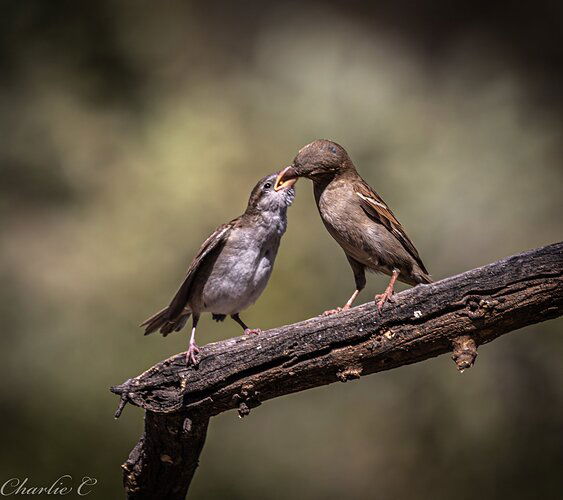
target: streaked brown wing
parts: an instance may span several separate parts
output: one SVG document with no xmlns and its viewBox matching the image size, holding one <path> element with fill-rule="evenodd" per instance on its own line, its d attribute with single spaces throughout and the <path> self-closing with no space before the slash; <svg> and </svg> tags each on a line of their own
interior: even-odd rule
<svg viewBox="0 0 563 500">
<path fill-rule="evenodd" d="M 373 220 L 385 226 L 398 240 L 407 251 L 416 261 L 424 273 L 428 273 L 413 243 L 405 232 L 403 227 L 388 206 L 376 192 L 366 183 L 362 180 L 355 188 L 355 194 L 359 197 L 361 205 L 366 214 Z"/>
<path fill-rule="evenodd" d="M 193 279 L 198 270 L 208 257 L 215 254 L 221 250 L 238 218 L 226 224 L 219 226 L 204 242 L 187 270 L 186 276 L 172 300 L 169 306 L 168 318 L 172 319 L 178 316 L 184 309 L 187 303 Z"/>
</svg>

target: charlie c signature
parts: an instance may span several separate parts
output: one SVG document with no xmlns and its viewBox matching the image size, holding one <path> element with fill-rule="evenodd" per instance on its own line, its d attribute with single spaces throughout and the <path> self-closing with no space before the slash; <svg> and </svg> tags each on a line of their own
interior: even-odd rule
<svg viewBox="0 0 563 500">
<path fill-rule="evenodd" d="M 10 478 L 0 485 L 0 496 L 31 495 L 42 495 L 65 496 L 73 493 L 79 496 L 86 496 L 91 493 L 93 488 L 98 482 L 96 478 L 85 476 L 80 479 L 75 481 L 72 476 L 67 474 L 61 476 L 50 484 L 44 485 L 32 485 L 28 477 L 22 478 Z"/>
</svg>

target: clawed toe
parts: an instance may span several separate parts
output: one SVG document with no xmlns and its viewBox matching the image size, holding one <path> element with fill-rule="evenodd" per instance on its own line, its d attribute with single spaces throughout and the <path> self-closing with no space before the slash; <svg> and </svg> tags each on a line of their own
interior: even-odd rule
<svg viewBox="0 0 563 500">
<path fill-rule="evenodd" d="M 391 302 L 391 303 L 395 302 L 395 299 L 392 292 L 390 293 L 384 292 L 386 293 L 376 295 L 375 297 L 375 301 L 377 306 L 378 311 L 381 312 L 383 307 L 386 302 Z"/>
<path fill-rule="evenodd" d="M 194 344 L 190 344 L 188 349 L 186 353 L 186 362 L 187 366 L 194 365 L 192 366 L 196 366 L 198 365 L 198 361 L 196 357 L 196 355 L 201 351 L 195 343 Z"/>
<path fill-rule="evenodd" d="M 262 330 L 258 328 L 256 329 L 254 329 L 246 328 L 244 332 L 245 335 L 258 335 L 262 333 Z"/>
<path fill-rule="evenodd" d="M 329 310 L 324 311 L 321 316 L 328 316 L 336 314 L 342 311 L 343 309 L 339 307 L 337 307 L 337 308 Z"/>
</svg>

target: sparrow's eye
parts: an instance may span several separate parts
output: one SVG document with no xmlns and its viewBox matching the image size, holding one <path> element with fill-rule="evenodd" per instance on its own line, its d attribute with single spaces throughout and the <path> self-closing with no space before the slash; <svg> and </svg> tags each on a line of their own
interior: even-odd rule
<svg viewBox="0 0 563 500">
<path fill-rule="evenodd" d="M 270 189 L 272 186 L 272 184 L 268 182 L 263 186 L 265 190 L 266 189 Z"/>
</svg>

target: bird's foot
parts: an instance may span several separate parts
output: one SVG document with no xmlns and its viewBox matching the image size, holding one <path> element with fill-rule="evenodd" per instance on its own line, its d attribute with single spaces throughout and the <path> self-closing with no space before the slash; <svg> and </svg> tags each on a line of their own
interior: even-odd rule
<svg viewBox="0 0 563 500">
<path fill-rule="evenodd" d="M 394 294 L 393 290 L 391 290 L 387 289 L 383 294 L 377 294 L 374 299 L 376 303 L 378 311 L 381 312 L 383 307 L 386 302 L 394 302 L 395 300 L 393 294 L 394 296 Z"/>
<path fill-rule="evenodd" d="M 322 316 L 328 316 L 336 314 L 342 311 L 342 309 L 341 307 L 337 307 L 337 308 L 329 310 L 324 311 L 321 315 Z"/>
<path fill-rule="evenodd" d="M 186 363 L 189 367 L 191 365 L 196 366 L 198 365 L 198 361 L 196 358 L 196 356 L 200 351 L 199 347 L 195 343 L 190 343 L 188 349 L 186 353 Z"/>
<path fill-rule="evenodd" d="M 352 307 L 348 304 L 347 304 L 342 307 L 338 307 L 334 309 L 324 311 L 322 314 L 322 316 L 328 316 L 340 313 L 341 312 L 346 311 Z"/>
<path fill-rule="evenodd" d="M 247 335 L 258 335 L 262 333 L 262 330 L 258 328 L 256 329 L 247 328 L 244 330 L 244 334 Z"/>
</svg>

